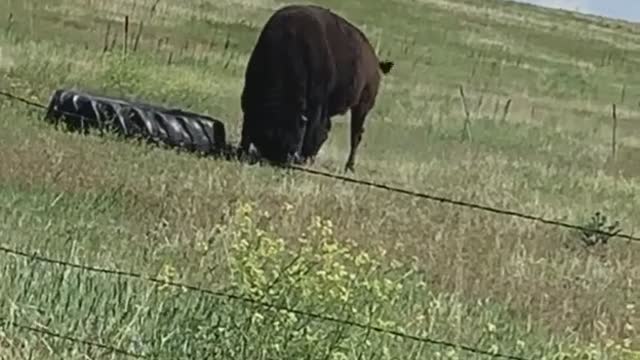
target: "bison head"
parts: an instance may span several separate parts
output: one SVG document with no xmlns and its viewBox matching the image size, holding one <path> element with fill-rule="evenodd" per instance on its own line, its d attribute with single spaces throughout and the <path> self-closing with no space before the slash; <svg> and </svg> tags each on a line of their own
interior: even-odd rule
<svg viewBox="0 0 640 360">
<path fill-rule="evenodd" d="M 264 112 L 256 115 L 245 114 L 245 120 L 255 124 L 252 130 L 252 142 L 263 158 L 275 164 L 284 165 L 294 162 L 300 162 L 300 153 L 307 122 L 307 118 L 298 112 L 290 112 L 280 113 L 274 116 L 269 116 L 268 112 Z M 249 119 L 250 116 L 260 116 L 262 121 L 251 121 L 254 119 Z"/>
</svg>

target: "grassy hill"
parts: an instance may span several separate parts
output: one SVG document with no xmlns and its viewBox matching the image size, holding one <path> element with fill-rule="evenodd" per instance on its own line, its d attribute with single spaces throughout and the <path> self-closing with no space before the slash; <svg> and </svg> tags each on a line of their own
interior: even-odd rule
<svg viewBox="0 0 640 360">
<path fill-rule="evenodd" d="M 607 245 L 585 248 L 577 232 L 270 168 L 203 159 L 108 138 L 64 133 L 40 121 L 41 112 L 4 99 L 0 99 L 0 245 L 78 263 L 131 270 L 355 321 L 527 358 L 566 359 L 630 359 L 640 348 L 640 245 L 612 238 Z M 379 102 L 367 121 L 356 177 L 584 225 L 598 210 L 632 234 L 640 224 L 640 29 L 639 25 L 503 1 L 441 0 L 329 0 L 316 3 L 328 6 L 360 26 L 383 55 L 397 65 L 383 81 Z M 54 88 L 73 87 L 180 107 L 224 119 L 229 137 L 238 140 L 241 115 L 239 101 L 245 64 L 261 25 L 282 2 L 267 0 L 84 0 L 0 1 L 0 89 L 45 103 Z M 482 359 L 486 356 L 288 314 L 226 299 L 161 287 L 151 283 L 58 267 L 2 254 L 0 258 L 0 317 L 165 358 L 320 359 Z M 0 358 L 77 359 L 96 358 L 102 351 L 9 327 L 0 332 Z M 332 132 L 314 167 L 328 171 L 341 171 L 348 151 L 348 118 L 335 118 Z M 459 89 L 463 87 L 471 122 L 469 139 L 462 138 L 465 117 Z M 612 159 L 612 103 L 618 111 L 616 159 Z M 129 53 L 123 54 L 123 16 L 131 17 Z"/>
</svg>

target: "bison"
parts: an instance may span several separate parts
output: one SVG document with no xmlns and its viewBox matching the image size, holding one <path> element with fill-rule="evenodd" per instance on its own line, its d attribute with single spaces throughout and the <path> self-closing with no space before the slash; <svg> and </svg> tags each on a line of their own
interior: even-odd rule
<svg viewBox="0 0 640 360">
<path fill-rule="evenodd" d="M 287 5 L 274 12 L 263 27 L 248 61 L 241 99 L 243 118 L 240 151 L 248 152 L 252 143 L 264 159 L 280 164 L 301 163 L 313 160 L 328 137 L 331 126 L 331 117 L 351 111 L 351 147 L 344 171 L 354 171 L 356 152 L 363 134 L 365 118 L 375 104 L 381 77 L 380 72 L 387 75 L 394 65 L 393 61 L 380 61 L 366 36 L 354 25 L 328 9 L 313 5 Z"/>
</svg>

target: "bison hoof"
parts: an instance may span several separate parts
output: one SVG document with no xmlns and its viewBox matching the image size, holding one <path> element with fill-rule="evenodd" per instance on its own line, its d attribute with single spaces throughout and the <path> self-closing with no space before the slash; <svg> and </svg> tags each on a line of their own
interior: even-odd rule
<svg viewBox="0 0 640 360">
<path fill-rule="evenodd" d="M 354 164 L 347 164 L 346 166 L 345 164 L 344 172 L 347 173 L 355 173 Z"/>
<path fill-rule="evenodd" d="M 291 154 L 287 156 L 287 163 L 291 164 L 300 165 L 305 163 L 305 161 L 304 157 L 303 157 L 296 153 L 297 154 Z"/>
<path fill-rule="evenodd" d="M 298 156 L 294 158 L 294 163 L 297 165 L 304 165 L 308 163 L 308 160 L 306 158 L 299 156 Z"/>
</svg>

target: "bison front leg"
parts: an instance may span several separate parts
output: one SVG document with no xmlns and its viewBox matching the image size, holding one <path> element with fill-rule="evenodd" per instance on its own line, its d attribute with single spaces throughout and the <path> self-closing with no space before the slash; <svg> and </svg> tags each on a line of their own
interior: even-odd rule
<svg viewBox="0 0 640 360">
<path fill-rule="evenodd" d="M 330 120 L 328 117 L 328 109 L 326 105 L 322 105 L 317 107 L 314 111 L 310 125 L 307 129 L 304 140 L 301 156 L 311 163 L 314 161 L 317 154 L 328 137 L 328 133 L 330 129 Z"/>
<path fill-rule="evenodd" d="M 290 160 L 295 164 L 303 164 L 305 161 L 303 154 L 302 156 L 303 151 L 304 141 L 306 134 L 309 130 L 309 119 L 305 114 L 301 114 L 300 117 L 300 125 L 299 123 L 300 129 L 298 135 L 297 143 L 296 147 L 295 152 Z"/>
<path fill-rule="evenodd" d="M 357 149 L 360 144 L 364 130 L 364 124 L 368 111 L 360 106 L 357 106 L 351 109 L 351 146 L 350 151 L 344 170 L 346 172 L 350 171 L 355 173 L 355 166 Z"/>
</svg>

